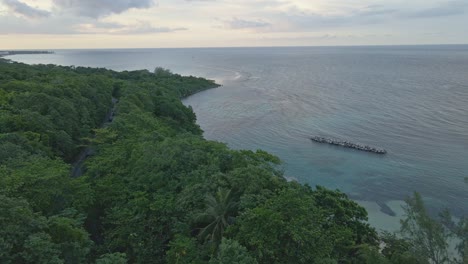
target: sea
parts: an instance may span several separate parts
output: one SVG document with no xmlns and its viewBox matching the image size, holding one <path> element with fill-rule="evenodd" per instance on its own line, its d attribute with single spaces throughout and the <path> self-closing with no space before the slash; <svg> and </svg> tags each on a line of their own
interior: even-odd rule
<svg viewBox="0 0 468 264">
<path fill-rule="evenodd" d="M 178 74 L 205 77 L 222 85 L 218 88 L 207 90 L 184 99 L 184 104 L 192 106 L 206 139 L 223 142 L 235 149 L 265 150 L 281 158 L 283 162 L 281 166 L 287 179 L 312 186 L 318 185 L 341 190 L 367 209 L 370 223 L 379 230 L 395 231 L 399 229 L 399 221 L 404 215 L 404 200 L 415 192 L 421 193 L 430 212 L 435 213 L 448 208 L 456 217 L 468 216 L 468 141 L 468 45 L 436 45 L 429 46 L 300 47 L 226 48 L 62 50 L 55 50 L 53 54 L 17 55 L 7 57 L 13 60 L 30 64 L 50 64 L 103 67 L 119 71 L 164 67 Z M 385 149 L 388 154 L 382 155 L 312 142 L 311 136 L 329 137 Z"/>
</svg>

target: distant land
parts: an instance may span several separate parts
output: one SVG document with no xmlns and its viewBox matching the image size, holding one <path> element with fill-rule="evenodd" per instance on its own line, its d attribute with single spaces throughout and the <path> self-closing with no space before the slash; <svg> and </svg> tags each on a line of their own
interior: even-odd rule
<svg viewBox="0 0 468 264">
<path fill-rule="evenodd" d="M 24 50 L 18 51 L 20 50 L 12 51 L 4 51 L 0 50 L 0 57 L 11 55 L 15 55 L 22 54 L 20 55 L 29 54 L 52 54 L 55 52 L 50 51 L 32 50 Z"/>
</svg>

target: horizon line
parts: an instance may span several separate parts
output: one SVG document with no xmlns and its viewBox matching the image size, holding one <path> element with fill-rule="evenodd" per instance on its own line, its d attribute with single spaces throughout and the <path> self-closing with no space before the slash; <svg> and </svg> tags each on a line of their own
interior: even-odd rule
<svg viewBox="0 0 468 264">
<path fill-rule="evenodd" d="M 201 46 L 187 47 L 132 47 L 110 48 L 39 48 L 17 49 L 0 49 L 0 52 L 9 51 L 26 51 L 65 50 L 112 50 L 149 49 L 212 49 L 235 48 L 295 48 L 320 47 L 324 48 L 331 47 L 329 48 L 338 47 L 400 47 L 423 46 L 464 46 L 468 45 L 468 43 L 453 43 L 451 44 L 376 44 L 354 45 L 296 45 L 262 46 L 209 46 L 205 47 Z"/>
</svg>

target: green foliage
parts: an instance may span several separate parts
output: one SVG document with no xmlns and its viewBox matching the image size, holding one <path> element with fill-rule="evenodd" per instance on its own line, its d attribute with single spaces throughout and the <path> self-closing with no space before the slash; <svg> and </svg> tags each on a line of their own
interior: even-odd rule
<svg viewBox="0 0 468 264">
<path fill-rule="evenodd" d="M 46 244 L 52 244 L 50 237 L 42 235 L 40 234 L 47 228 L 47 220 L 38 214 L 34 213 L 27 202 L 23 200 L 11 198 L 0 194 L 0 263 L 16 263 L 22 261 L 29 263 L 33 263 L 33 261 L 43 258 L 43 256 L 32 256 L 24 250 L 28 247 L 30 248 L 39 243 Z M 56 250 L 53 252 L 49 252 L 54 258 L 58 257 L 58 251 Z M 28 245 L 25 245 L 25 241 L 29 241 Z M 54 248 L 49 247 L 51 251 Z M 36 234 L 36 237 L 32 237 Z"/>
<path fill-rule="evenodd" d="M 65 261 L 67 263 L 85 263 L 90 250 L 93 242 L 90 240 L 89 235 L 82 227 L 83 223 L 77 219 L 79 217 L 66 217 L 64 214 L 59 216 L 54 216 L 49 218 L 48 223 L 48 232 L 50 235 L 53 242 L 57 244 L 62 253 L 61 256 Z"/>
<path fill-rule="evenodd" d="M 458 224 L 455 229 L 455 233 L 460 242 L 457 246 L 457 249 L 459 253 L 460 257 L 460 262 L 466 264 L 464 263 L 468 263 L 468 218 L 462 218 L 458 223 Z"/>
<path fill-rule="evenodd" d="M 155 262 L 159 263 L 164 261 L 165 255 L 165 250 L 168 242 L 173 234 L 173 222 L 179 214 L 172 198 L 160 195 L 150 195 L 143 192 L 134 193 L 128 197 L 129 202 L 117 205 L 111 208 L 106 215 L 104 226 L 106 230 L 104 234 L 105 239 L 104 243 L 105 247 L 113 251 L 122 250 L 126 252 L 130 261 L 141 263 Z"/>
<path fill-rule="evenodd" d="M 167 262 L 171 264 L 181 264 L 198 263 L 202 262 L 199 257 L 196 240 L 192 238 L 180 235 L 176 235 L 174 239 L 169 243 L 169 248 L 170 248 L 167 252 Z"/>
<path fill-rule="evenodd" d="M 354 256 L 361 245 L 366 244 L 376 246 L 378 240 L 376 231 L 367 224 L 367 213 L 365 209 L 352 200 L 348 199 L 346 195 L 338 191 L 331 191 L 319 186 L 313 195 L 317 204 L 321 209 L 324 216 L 327 220 L 324 224 L 324 228 L 331 231 L 329 236 L 335 238 L 334 243 L 334 250 L 333 255 L 343 262 L 346 262 Z"/>
<path fill-rule="evenodd" d="M 87 185 L 78 179 L 73 179 L 69 177 L 69 166 L 60 160 L 52 160 L 46 157 L 30 156 L 28 160 L 24 161 L 13 160 L 8 166 L 0 167 L 0 190 L 9 196 L 26 198 L 34 209 L 48 215 L 56 213 L 73 204 L 85 207 L 89 197 L 82 197 L 85 199 L 76 199 L 77 193 L 85 193 L 91 197 L 92 193 Z"/>
<path fill-rule="evenodd" d="M 75 219 L 64 216 L 56 216 L 49 218 L 44 217 L 39 213 L 35 213 L 25 200 L 0 195 L 0 263 L 83 263 L 87 254 L 90 250 L 91 242 L 88 237 L 88 233 L 82 228 L 82 223 L 77 222 Z"/>
<path fill-rule="evenodd" d="M 81 76 L 70 68 L 43 65 L 33 67 L 17 63 L 8 63 L 0 62 L 0 75 L 6 80 L 0 83 L 0 95 L 5 96 L 1 101 L 0 113 L 0 133 L 13 133 L 17 134 L 30 133 L 36 133 L 40 144 L 66 160 L 71 160 L 77 153 L 83 137 L 89 136 L 92 128 L 100 124 L 109 107 L 112 89 L 112 80 L 108 78 L 95 73 L 88 76 Z"/>
<path fill-rule="evenodd" d="M 249 253 L 246 248 L 239 244 L 237 241 L 223 238 L 219 247 L 218 253 L 217 253 L 216 257 L 212 258 L 209 263 L 212 264 L 222 264 L 226 263 L 237 264 L 257 264 L 257 262 Z"/>
<path fill-rule="evenodd" d="M 173 74 L 170 70 L 162 68 L 163 67 L 157 67 L 154 69 L 154 73 L 156 77 L 169 77 L 173 75 Z"/>
<path fill-rule="evenodd" d="M 24 248 L 20 255 L 25 263 L 41 263 L 45 264 L 52 263 L 65 263 L 59 256 L 60 252 L 55 244 L 51 242 L 51 237 L 45 233 L 37 233 L 29 236 L 23 244 Z"/>
<path fill-rule="evenodd" d="M 439 222 L 432 219 L 428 214 L 426 210 L 420 194 L 415 193 L 413 197 L 407 199 L 407 205 L 404 207 L 406 218 L 401 221 L 401 231 L 410 241 L 414 253 L 428 259 L 433 263 L 437 264 L 446 263 L 449 261 L 448 247 L 448 240 L 451 235 L 449 231 Z"/>
<path fill-rule="evenodd" d="M 413 254 L 412 249 L 412 244 L 408 240 L 399 237 L 395 234 L 387 233 L 389 232 L 384 232 L 381 236 L 381 240 L 385 245 L 382 251 L 382 255 L 386 257 L 386 259 L 390 261 L 390 263 L 413 264 L 424 264 L 428 263 L 427 259 L 419 255 Z"/>
<path fill-rule="evenodd" d="M 466 263 L 466 243 L 467 239 L 466 232 L 466 219 L 464 218 L 455 223 L 448 211 L 441 212 L 439 219 L 432 218 L 427 212 L 423 200 L 419 194 L 415 193 L 413 197 L 407 199 L 404 207 L 405 213 L 405 218 L 401 220 L 401 232 L 402 236 L 385 232 L 380 235 L 380 248 L 373 246 L 359 246 L 358 257 L 353 263 L 379 263 L 402 264 L 457 263 Z M 456 256 L 449 249 L 449 243 L 453 243 L 459 241 L 457 248 L 460 254 Z"/>
<path fill-rule="evenodd" d="M 378 249 L 374 247 L 364 247 L 360 249 L 358 253 L 359 253 L 358 257 L 354 262 L 354 263 L 365 264 L 388 264 L 392 263 L 387 260 L 383 255 L 379 253 Z"/>
<path fill-rule="evenodd" d="M 163 69 L 116 72 L 104 69 L 47 65 L 29 66 L 0 60 L 0 263 L 288 263 L 427 263 L 426 259 L 414 256 L 431 255 L 434 248 L 439 256 L 444 256 L 446 230 L 428 218 L 419 199 L 410 200 L 407 210 L 409 217 L 402 226 L 407 239 L 386 234 L 379 238 L 367 222 L 367 212 L 341 192 L 318 187 L 314 189 L 283 179 L 280 159 L 263 151 L 231 150 L 225 144 L 204 140 L 192 109 L 183 105 L 179 99 L 202 90 L 218 86 L 213 81 L 192 77 L 184 77 Z M 463 219 L 457 224 L 450 222 L 452 232 L 462 239 L 458 249 L 464 255 L 467 251 L 467 221 Z M 70 177 L 72 167 L 78 156 L 88 156 L 84 165 L 85 174 L 77 178 Z M 115 117 L 111 123 L 104 119 L 116 98 Z M 386 244 L 380 252 L 379 242 Z M 430 241 L 422 237 L 430 233 Z"/>
<path fill-rule="evenodd" d="M 223 236 L 224 231 L 232 221 L 231 219 L 236 213 L 237 207 L 237 203 L 231 190 L 218 189 L 215 196 L 211 195 L 207 195 L 206 200 L 206 207 L 205 211 L 199 216 L 198 220 L 207 224 L 200 230 L 199 237 L 203 240 L 207 240 L 214 243 L 216 246 L 220 243 Z"/>
<path fill-rule="evenodd" d="M 322 223 L 326 222 L 310 191 L 303 187 L 297 186 L 292 188 L 288 188 L 280 192 L 275 196 L 268 200 L 262 205 L 247 211 L 239 217 L 231 232 L 235 234 L 235 239 L 254 252 L 254 255 L 260 263 L 312 263 L 316 260 L 331 256 L 333 248 L 333 242 L 330 240 L 326 229 L 321 228 Z"/>
<path fill-rule="evenodd" d="M 122 253 L 106 253 L 108 254 L 104 254 L 97 259 L 95 263 L 98 264 L 126 264 L 127 262 L 126 254 Z"/>
</svg>

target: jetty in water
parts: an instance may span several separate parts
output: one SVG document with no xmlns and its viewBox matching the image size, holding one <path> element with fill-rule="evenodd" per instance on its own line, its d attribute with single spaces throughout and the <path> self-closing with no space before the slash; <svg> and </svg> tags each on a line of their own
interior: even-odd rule
<svg viewBox="0 0 468 264">
<path fill-rule="evenodd" d="M 310 138 L 313 142 L 322 143 L 344 147 L 373 153 L 380 154 L 386 154 L 387 152 L 386 150 L 365 145 L 358 144 L 342 140 L 329 138 L 315 136 Z"/>
</svg>

